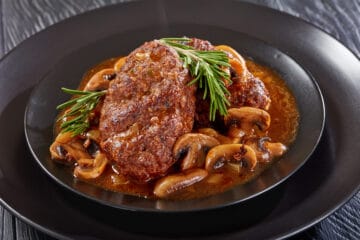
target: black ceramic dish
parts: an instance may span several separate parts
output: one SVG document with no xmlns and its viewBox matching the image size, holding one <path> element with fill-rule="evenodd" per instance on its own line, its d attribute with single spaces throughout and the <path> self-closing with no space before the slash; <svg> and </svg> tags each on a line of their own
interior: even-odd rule
<svg viewBox="0 0 360 240">
<path fill-rule="evenodd" d="M 323 32 L 293 17 L 268 9 L 235 1 L 222 1 L 220 6 L 218 1 L 146 1 L 127 3 L 98 10 L 65 21 L 38 34 L 21 44 L 0 62 L 0 113 L 0 156 L 0 189 L 1 203 L 22 219 L 36 227 L 58 238 L 97 239 L 153 239 L 150 234 L 164 234 L 168 237 L 182 235 L 186 238 L 197 234 L 210 239 L 259 239 L 288 236 L 297 232 L 322 219 L 337 208 L 359 189 L 360 176 L 358 172 L 360 163 L 357 159 L 360 139 L 358 122 L 360 114 L 358 94 L 360 90 L 360 64 L 357 58 L 341 44 Z M 139 41 L 127 46 L 121 46 L 121 49 L 133 49 L 145 39 L 140 39 L 142 32 L 133 33 L 137 29 L 152 29 L 158 25 L 158 32 L 152 32 L 147 39 L 152 39 L 164 32 L 168 33 L 174 25 L 190 25 L 206 30 L 205 38 L 223 43 L 218 33 L 210 30 L 218 29 L 260 40 L 291 57 L 317 81 L 323 93 L 327 111 L 327 116 L 323 136 L 316 151 L 303 167 L 286 181 L 275 188 L 242 203 L 218 209 L 188 213 L 171 213 L 132 211 L 124 211 L 101 205 L 78 196 L 60 187 L 45 175 L 35 162 L 26 148 L 22 119 L 31 89 L 42 79 L 52 72 L 64 58 L 100 41 L 105 41 L 118 33 L 126 32 Z M 127 53 L 123 52 L 113 53 L 106 45 L 101 53 L 89 52 L 87 56 L 96 56 L 94 64 L 109 56 Z M 83 74 L 85 66 L 78 62 L 80 72 Z M 190 34 L 186 34 L 203 37 L 204 33 Z M 218 18 L 209 18 L 216 14 L 223 14 Z"/>
<path fill-rule="evenodd" d="M 170 31 L 159 32 L 154 37 L 153 33 L 157 31 L 158 27 L 136 30 L 134 32 L 120 33 L 84 47 L 66 56 L 55 65 L 36 88 L 30 98 L 25 115 L 25 134 L 30 148 L 36 160 L 47 173 L 60 184 L 77 193 L 104 204 L 122 209 L 154 211 L 183 211 L 206 210 L 231 205 L 255 196 L 275 186 L 287 178 L 304 163 L 316 147 L 322 132 L 324 121 L 324 108 L 322 96 L 317 86 L 302 68 L 291 59 L 279 51 L 249 36 L 224 29 L 199 26 L 193 27 L 189 25 L 173 25 Z M 282 76 L 294 94 L 298 105 L 301 118 L 297 137 L 294 143 L 283 157 L 253 181 L 233 188 L 227 192 L 206 198 L 187 201 L 177 201 L 155 200 L 146 199 L 103 190 L 98 187 L 75 180 L 69 170 L 51 160 L 49 152 L 49 147 L 54 139 L 53 132 L 53 125 L 57 115 L 56 106 L 65 101 L 68 96 L 61 94 L 60 88 L 64 86 L 74 88 L 78 87 L 82 74 L 107 52 L 113 53 L 108 58 L 130 52 L 133 49 L 122 49 L 122 45 L 127 46 L 147 41 L 149 37 L 159 38 L 169 36 L 180 36 L 184 35 L 195 36 L 207 39 L 214 43 L 223 44 L 230 44 L 243 54 L 250 56 L 256 60 L 270 66 Z M 214 39 L 209 39 L 207 34 L 208 30 L 220 34 Z M 133 35 L 141 31 L 138 37 L 128 38 L 128 34 Z"/>
</svg>

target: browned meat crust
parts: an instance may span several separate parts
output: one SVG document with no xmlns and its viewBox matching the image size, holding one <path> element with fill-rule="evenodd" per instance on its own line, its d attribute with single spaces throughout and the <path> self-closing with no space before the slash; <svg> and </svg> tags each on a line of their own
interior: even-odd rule
<svg viewBox="0 0 360 240">
<path fill-rule="evenodd" d="M 246 79 L 240 79 L 233 71 L 231 75 L 232 84 L 228 85 L 227 88 L 231 94 L 228 99 L 231 105 L 230 107 L 238 107 L 247 106 L 259 108 L 267 110 L 271 101 L 269 94 L 263 82 L 259 79 L 255 77 L 249 72 L 246 75 Z M 195 128 L 208 127 L 213 127 L 214 123 L 209 121 L 209 102 L 202 99 L 203 95 L 201 89 L 198 89 L 196 96 L 196 105 L 195 124 Z M 213 50 L 214 46 L 210 42 L 203 40 L 193 38 L 189 45 L 194 47 L 196 49 L 206 51 Z M 220 115 L 216 117 L 219 119 Z"/>
<path fill-rule="evenodd" d="M 232 77 L 233 84 L 228 87 L 230 94 L 229 100 L 231 104 L 231 107 L 235 107 L 248 106 L 262 109 L 267 110 L 271 101 L 267 90 L 263 82 L 259 79 L 254 76 L 249 72 L 247 75 L 246 79 L 240 79 L 236 76 Z"/>
<path fill-rule="evenodd" d="M 183 64 L 174 50 L 160 44 L 156 41 L 146 43 L 132 52 L 127 58 L 116 79 L 112 81 L 102 109 L 99 127 L 101 134 L 101 147 L 112 162 L 118 165 L 118 170 L 127 177 L 139 182 L 145 182 L 164 175 L 175 160 L 172 154 L 172 148 L 177 138 L 192 130 L 195 110 L 195 86 L 190 87 L 186 85 L 190 79 L 187 69 L 183 69 Z"/>
<path fill-rule="evenodd" d="M 231 95 L 228 98 L 231 108 L 238 107 L 246 106 L 258 108 L 262 109 L 267 110 L 271 101 L 269 94 L 263 82 L 249 73 L 246 79 L 239 80 L 236 76 L 231 78 L 233 83 L 227 87 Z M 209 102 L 202 99 L 203 95 L 202 94 L 201 89 L 198 89 L 196 96 L 196 107 L 195 124 L 195 128 L 213 127 L 217 125 L 217 122 L 210 122 L 209 117 Z M 217 115 L 216 119 L 219 119 L 221 117 Z"/>
<path fill-rule="evenodd" d="M 111 161 L 118 166 L 120 173 L 138 182 L 146 182 L 164 175 L 176 160 L 171 153 L 172 148 L 177 138 L 192 130 L 195 118 L 195 128 L 213 126 L 209 121 L 209 102 L 202 99 L 202 90 L 198 89 L 195 96 L 196 86 L 186 86 L 190 79 L 188 70 L 183 68 L 182 63 L 177 54 L 174 50 L 160 44 L 156 40 L 144 44 L 129 55 L 123 67 L 117 75 L 116 79 L 111 82 L 108 93 L 105 98 L 101 113 L 99 128 L 101 132 L 101 147 Z M 227 87 L 231 95 L 229 99 L 232 107 L 251 106 L 266 109 L 270 101 L 269 95 L 262 81 L 256 78 L 249 72 L 246 79 L 238 79 L 237 74 L 232 74 L 232 84 Z M 210 42 L 193 38 L 189 45 L 199 50 L 214 50 Z"/>
<path fill-rule="evenodd" d="M 194 48 L 198 50 L 205 51 L 209 51 L 214 49 L 214 46 L 208 41 L 200 39 L 195 38 L 191 38 L 191 40 L 188 45 L 193 47 Z"/>
</svg>

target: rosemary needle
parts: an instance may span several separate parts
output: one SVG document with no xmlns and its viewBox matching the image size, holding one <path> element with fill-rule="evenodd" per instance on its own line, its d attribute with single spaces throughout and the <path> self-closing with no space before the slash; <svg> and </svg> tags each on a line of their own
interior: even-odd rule
<svg viewBox="0 0 360 240">
<path fill-rule="evenodd" d="M 83 91 L 70 89 L 66 88 L 62 88 L 63 93 L 64 92 L 72 95 L 76 95 L 76 97 L 71 99 L 68 101 L 57 106 L 57 110 L 62 110 L 68 108 L 59 120 L 63 121 L 60 126 L 62 132 L 71 132 L 73 137 L 74 136 L 78 135 L 84 132 L 90 127 L 89 116 L 91 112 L 97 105 L 101 97 L 106 94 L 106 91 Z"/>
</svg>

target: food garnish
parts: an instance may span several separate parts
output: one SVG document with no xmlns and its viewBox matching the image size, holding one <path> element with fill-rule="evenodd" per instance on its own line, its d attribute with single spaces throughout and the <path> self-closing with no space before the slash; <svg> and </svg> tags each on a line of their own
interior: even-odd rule
<svg viewBox="0 0 360 240">
<path fill-rule="evenodd" d="M 226 53 L 222 51 L 206 51 L 196 50 L 185 43 L 192 41 L 188 38 L 184 37 L 182 38 L 163 38 L 159 40 L 164 44 L 175 49 L 184 63 L 184 66 L 189 70 L 191 75 L 194 79 L 189 84 L 189 85 L 197 83 L 199 88 L 204 90 L 203 99 L 206 99 L 209 95 L 210 101 L 210 108 L 209 119 L 214 122 L 215 120 L 217 110 L 221 116 L 227 115 L 227 108 L 230 104 L 226 96 L 230 94 L 225 85 L 225 81 L 231 82 L 229 74 L 224 69 L 230 66 L 228 57 Z"/>
<path fill-rule="evenodd" d="M 227 115 L 227 108 L 230 104 L 227 98 L 230 94 L 225 85 L 225 81 L 231 82 L 229 73 L 223 69 L 230 67 L 228 56 L 224 51 L 206 51 L 196 50 L 187 44 L 191 39 L 184 37 L 182 38 L 163 38 L 158 40 L 163 44 L 176 50 L 184 64 L 184 68 L 187 68 L 194 79 L 188 85 L 198 84 L 198 88 L 203 89 L 203 99 L 209 97 L 210 101 L 209 116 L 210 121 L 215 121 L 217 111 L 222 116 Z M 84 91 L 62 88 L 66 94 L 80 95 L 56 107 L 59 111 L 71 107 L 69 110 L 65 111 L 64 115 L 59 118 L 63 121 L 60 127 L 63 132 L 72 132 L 73 136 L 78 135 L 86 131 L 89 127 L 89 114 L 97 105 L 101 97 L 106 94 L 106 90 L 102 91 Z"/>
<path fill-rule="evenodd" d="M 90 127 L 89 116 L 92 110 L 94 110 L 100 100 L 102 96 L 106 94 L 106 91 L 84 91 L 76 90 L 65 88 L 61 88 L 63 92 L 73 95 L 77 96 L 68 101 L 61 104 L 57 106 L 57 110 L 61 110 L 69 108 L 64 113 L 58 120 L 62 121 L 60 127 L 63 133 L 66 132 L 71 132 L 73 137 L 78 135 L 86 131 Z"/>
<path fill-rule="evenodd" d="M 51 158 L 58 162 L 73 166 L 73 177 L 108 190 L 147 198 L 179 200 L 199 198 L 223 192 L 234 186 L 249 181 L 287 151 L 287 147 L 294 139 L 297 129 L 299 116 L 294 98 L 281 79 L 271 70 L 246 60 L 234 49 L 227 45 L 214 46 L 208 41 L 195 38 L 164 38 L 146 42 L 125 56 L 106 60 L 88 71 L 76 90 L 61 88 L 65 93 L 73 95 L 71 99 L 56 108 L 61 111 L 55 127 L 56 137 L 50 147 Z"/>
</svg>

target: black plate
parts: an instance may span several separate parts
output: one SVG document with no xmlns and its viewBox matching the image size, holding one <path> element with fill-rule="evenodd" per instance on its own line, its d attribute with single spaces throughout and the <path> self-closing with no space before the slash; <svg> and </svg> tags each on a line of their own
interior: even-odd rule
<svg viewBox="0 0 360 240">
<path fill-rule="evenodd" d="M 267 45 L 260 41 L 249 36 L 221 28 L 200 25 L 196 26 L 173 24 L 170 30 L 162 31 L 156 26 L 124 33 L 118 33 L 89 45 L 85 46 L 61 59 L 47 74 L 31 95 L 25 115 L 25 134 L 32 153 L 39 164 L 57 182 L 78 194 L 107 205 L 122 209 L 154 211 L 183 211 L 206 210 L 231 205 L 253 197 L 275 186 L 287 178 L 299 168 L 308 158 L 315 148 L 320 138 L 324 123 L 324 106 L 322 96 L 316 84 L 302 68 L 293 60 L 273 47 Z M 183 36 L 181 35 L 195 36 L 207 39 L 214 43 L 231 45 L 242 54 L 273 68 L 281 75 L 294 94 L 299 108 L 300 115 L 299 132 L 294 143 L 283 157 L 258 177 L 247 184 L 235 187 L 228 191 L 207 198 L 184 201 L 153 200 L 140 198 L 104 190 L 92 185 L 80 181 L 76 181 L 69 170 L 51 160 L 49 148 L 53 140 L 53 125 L 57 115 L 56 106 L 65 101 L 69 97 L 61 93 L 60 89 L 62 86 L 76 88 L 79 84 L 82 74 L 104 56 L 104 52 L 111 53 L 107 58 L 131 52 L 132 49 L 123 49 L 122 46 L 131 46 L 135 42 L 143 42 L 152 37 L 159 38 L 169 36 Z M 218 33 L 218 37 L 209 36 L 209 31 Z M 140 32 L 137 37 L 128 38 L 128 34 L 133 35 Z"/>
<path fill-rule="evenodd" d="M 131 231 L 159 234 L 160 231 L 168 236 L 213 233 L 208 239 L 229 239 L 234 238 L 261 239 L 269 237 L 279 237 L 295 233 L 327 216 L 359 189 L 360 177 L 358 173 L 360 163 L 356 157 L 359 153 L 360 136 L 359 131 L 360 101 L 357 96 L 360 89 L 360 64 L 357 58 L 341 44 L 323 32 L 297 19 L 273 10 L 235 1 L 182 1 L 135 2 L 117 5 L 94 11 L 65 21 L 38 34 L 21 44 L 0 62 L 0 113 L 0 156 L 0 189 L 1 203 L 22 219 L 54 236 L 61 237 L 104 239 L 124 238 L 129 239 L 152 238 L 148 235 L 131 233 Z M 208 27 L 208 39 L 216 39 L 222 37 L 211 31 L 215 28 L 248 35 L 280 50 L 293 59 L 315 78 L 323 92 L 327 111 L 327 117 L 323 136 L 316 151 L 304 166 L 284 183 L 269 191 L 241 204 L 211 211 L 189 213 L 151 213 L 120 211 L 88 201 L 61 188 L 46 176 L 37 165 L 26 148 L 22 118 L 31 89 L 66 57 L 82 48 L 106 39 L 118 32 L 129 32 L 131 37 L 139 39 L 133 30 L 151 28 L 159 25 L 159 31 L 169 31 L 169 23 Z M 116 54 L 104 51 L 97 61 Z M 135 41 L 133 46 L 122 46 L 118 49 L 132 49 L 141 43 Z M 154 38 L 160 32 L 154 32 Z"/>
</svg>

